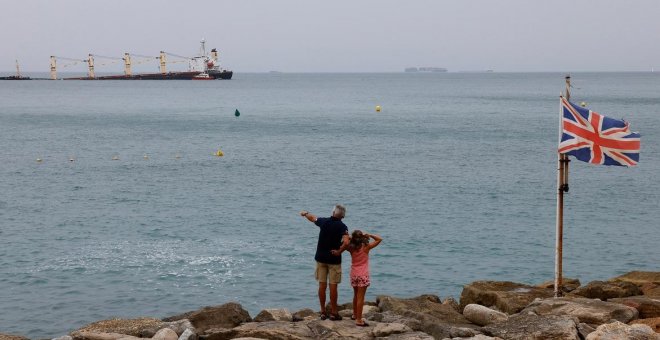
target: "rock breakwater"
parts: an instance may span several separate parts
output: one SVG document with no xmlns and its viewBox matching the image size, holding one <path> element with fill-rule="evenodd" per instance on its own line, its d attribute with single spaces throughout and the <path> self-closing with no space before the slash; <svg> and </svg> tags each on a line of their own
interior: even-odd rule
<svg viewBox="0 0 660 340">
<path fill-rule="evenodd" d="M 471 339 L 477 340 L 498 339 L 508 340 L 531 339 L 565 339 L 578 340 L 621 339 L 660 340 L 660 272 L 632 272 L 606 281 L 593 281 L 581 287 L 578 280 L 570 280 L 571 286 L 563 298 L 553 298 L 552 288 L 545 284 L 531 286 L 513 282 L 477 281 L 465 286 L 459 303 L 452 298 L 441 300 L 437 295 L 423 295 L 411 298 L 402 298 L 380 295 L 364 309 L 369 327 L 357 327 L 351 319 L 351 303 L 340 306 L 340 314 L 346 317 L 340 321 L 320 320 L 318 313 L 308 309 L 292 312 L 284 308 L 265 309 L 254 318 L 239 304 L 234 302 L 208 307 L 161 319 L 147 317 L 132 319 L 115 319 L 98 321 L 53 340 L 202 340 L 249 339 L 297 340 L 310 339 L 380 339 L 384 340 Z M 0 334 L 0 340 L 30 340 L 21 336 Z"/>
</svg>

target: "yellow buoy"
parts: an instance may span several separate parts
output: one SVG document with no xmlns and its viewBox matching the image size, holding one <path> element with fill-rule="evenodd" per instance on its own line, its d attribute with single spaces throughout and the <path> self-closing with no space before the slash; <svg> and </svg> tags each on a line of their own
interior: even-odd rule
<svg viewBox="0 0 660 340">
<path fill-rule="evenodd" d="M 215 152 L 215 156 L 219 157 L 223 157 L 224 155 L 223 151 L 219 149 L 218 149 L 216 153 Z"/>
<path fill-rule="evenodd" d="M 376 112 L 381 112 L 381 106 L 379 105 L 377 105 L 375 109 L 376 109 Z"/>
<path fill-rule="evenodd" d="M 583 107 L 586 107 L 587 103 L 583 101 L 579 104 Z"/>
</svg>

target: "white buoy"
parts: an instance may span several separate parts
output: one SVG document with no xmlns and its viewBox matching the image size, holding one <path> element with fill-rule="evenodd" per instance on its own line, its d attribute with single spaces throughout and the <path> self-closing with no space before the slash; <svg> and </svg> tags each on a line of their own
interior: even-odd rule
<svg viewBox="0 0 660 340">
<path fill-rule="evenodd" d="M 149 157 L 146 153 L 143 155 L 143 159 L 148 160 L 149 158 Z"/>
<path fill-rule="evenodd" d="M 39 163 L 43 161 L 42 160 L 41 158 L 37 158 L 36 161 L 37 162 Z"/>
<path fill-rule="evenodd" d="M 181 157 L 181 155 L 177 153 L 176 155 L 175 153 L 175 159 L 180 159 Z"/>
<path fill-rule="evenodd" d="M 69 162 L 74 162 L 74 160 L 75 160 L 73 156 L 72 156 L 70 157 L 69 158 Z"/>
<path fill-rule="evenodd" d="M 119 157 L 116 155 L 115 154 L 112 158 L 112 160 L 119 160 Z"/>
</svg>

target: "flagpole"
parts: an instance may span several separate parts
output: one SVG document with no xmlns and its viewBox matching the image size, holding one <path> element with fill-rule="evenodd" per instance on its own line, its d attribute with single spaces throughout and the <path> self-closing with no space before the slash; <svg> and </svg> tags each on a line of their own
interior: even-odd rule
<svg viewBox="0 0 660 340">
<path fill-rule="evenodd" d="M 556 234 L 555 261 L 555 270 L 554 293 L 554 297 L 560 297 L 563 295 L 562 286 L 563 282 L 562 277 L 563 270 L 562 268 L 563 246 L 563 208 L 564 192 L 568 192 L 568 162 L 570 161 L 566 155 L 558 152 L 557 196 Z M 565 77 L 566 83 L 565 99 L 570 100 L 570 74 Z M 561 142 L 562 128 L 562 120 L 563 112 L 561 104 L 560 106 L 559 133 L 559 142 Z"/>
</svg>

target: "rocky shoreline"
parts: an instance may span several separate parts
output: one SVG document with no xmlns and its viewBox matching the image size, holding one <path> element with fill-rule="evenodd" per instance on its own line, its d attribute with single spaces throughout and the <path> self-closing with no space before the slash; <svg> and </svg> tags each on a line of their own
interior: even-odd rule
<svg viewBox="0 0 660 340">
<path fill-rule="evenodd" d="M 285 340 L 314 339 L 387 339 L 391 340 L 472 339 L 478 340 L 495 339 L 513 340 L 524 339 L 611 339 L 660 340 L 660 272 L 645 272 L 635 271 L 604 281 L 594 281 L 582 286 L 578 280 L 565 279 L 565 297 L 554 299 L 551 281 L 535 286 L 503 281 L 477 281 L 464 286 L 459 302 L 450 297 L 442 300 L 437 295 L 423 295 L 411 298 L 400 298 L 389 296 L 378 296 L 376 301 L 367 303 L 364 314 L 370 325 L 366 327 L 356 327 L 350 318 L 352 305 L 348 303 L 340 306 L 341 321 L 320 320 L 316 311 L 305 309 L 292 313 L 286 309 L 265 309 L 253 318 L 240 304 L 231 302 L 161 319 L 152 318 L 114 319 L 95 322 L 54 340 L 189 340 L 262 339 Z M 23 336 L 0 334 L 0 340 L 29 340 Z"/>
</svg>

